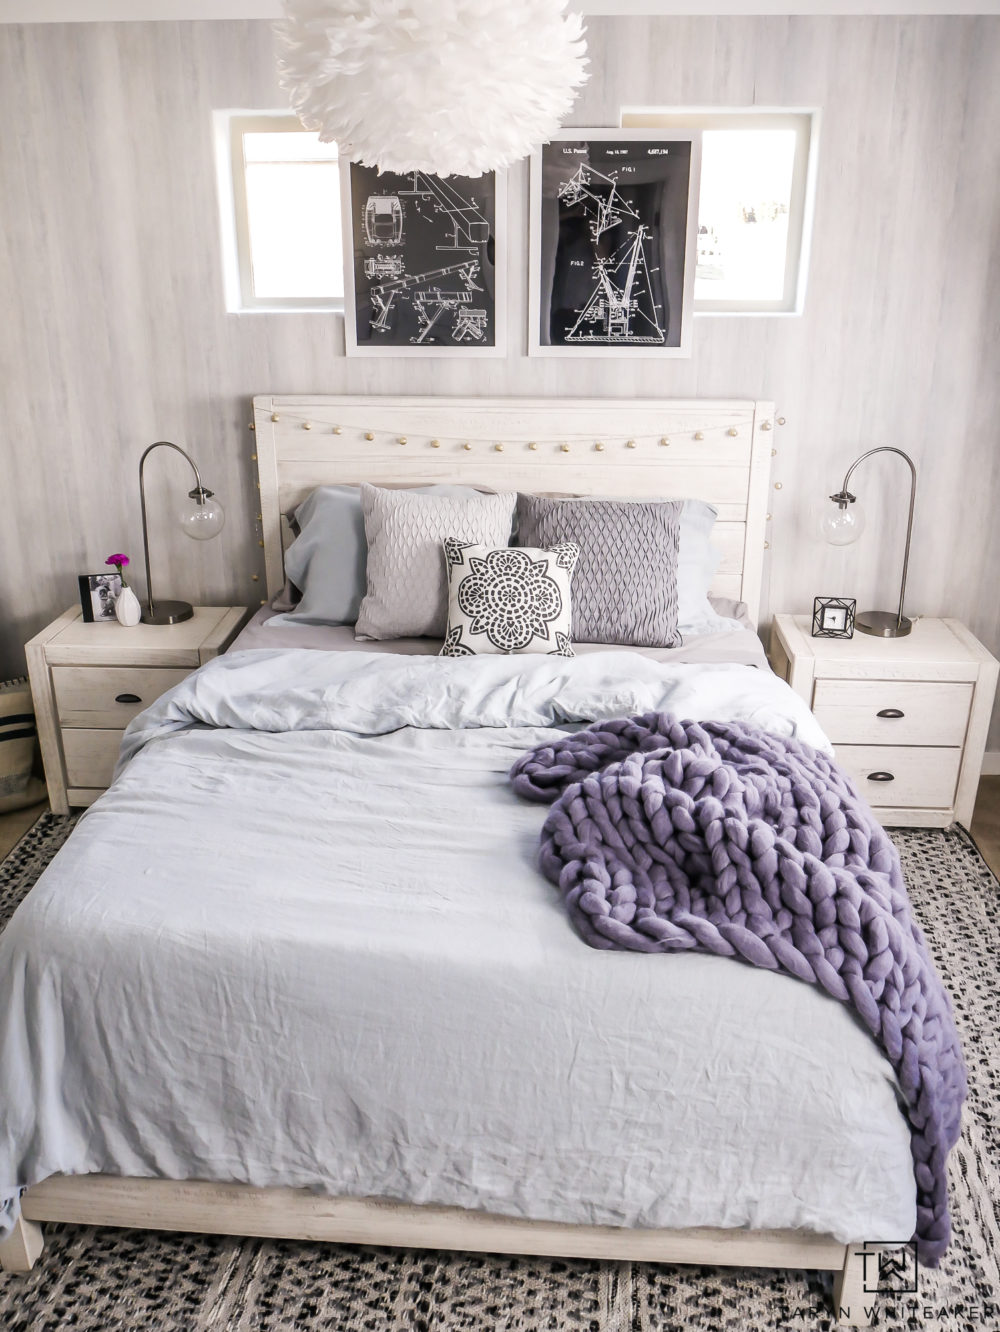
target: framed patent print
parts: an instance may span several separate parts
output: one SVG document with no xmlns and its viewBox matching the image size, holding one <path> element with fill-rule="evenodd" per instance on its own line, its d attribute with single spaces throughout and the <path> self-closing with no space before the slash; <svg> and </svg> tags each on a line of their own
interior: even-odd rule
<svg viewBox="0 0 1000 1332">
<path fill-rule="evenodd" d="M 506 354 L 505 315 L 506 285 L 506 201 L 504 172 L 490 172 L 476 178 L 438 176 L 420 171 L 399 174 L 341 161 L 345 259 L 345 326 L 347 355 L 431 356 L 502 356 Z"/>
<path fill-rule="evenodd" d="M 565 130 L 531 156 L 531 228 L 529 272 L 529 354 L 545 356 L 685 357 L 690 355 L 697 246 L 697 218 L 701 138 L 698 130 Z"/>
</svg>

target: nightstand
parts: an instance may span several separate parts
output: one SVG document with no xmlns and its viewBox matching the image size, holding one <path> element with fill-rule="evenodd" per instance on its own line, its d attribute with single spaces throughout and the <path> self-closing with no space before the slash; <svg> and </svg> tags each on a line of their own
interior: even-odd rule
<svg viewBox="0 0 1000 1332">
<path fill-rule="evenodd" d="M 958 620 L 920 618 L 906 638 L 884 639 L 856 632 L 852 639 L 812 638 L 810 616 L 777 615 L 773 623 L 770 654 L 772 667 L 809 705 L 835 747 L 837 759 L 852 776 L 883 825 L 907 827 L 944 827 L 955 821 L 970 826 L 998 676 L 998 662 Z"/>
<path fill-rule="evenodd" d="M 128 629 L 116 623 L 86 623 L 78 606 L 64 613 L 26 644 L 26 655 L 51 808 L 56 814 L 68 814 L 70 806 L 89 806 L 110 784 L 124 730 L 131 719 L 200 665 L 223 652 L 236 635 L 248 613 L 244 607 L 195 607 L 191 620 L 168 626 L 139 625 Z"/>
</svg>

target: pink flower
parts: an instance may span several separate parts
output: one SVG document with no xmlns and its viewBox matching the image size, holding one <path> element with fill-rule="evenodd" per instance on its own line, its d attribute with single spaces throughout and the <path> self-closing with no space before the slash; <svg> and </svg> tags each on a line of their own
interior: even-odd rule
<svg viewBox="0 0 1000 1332">
<path fill-rule="evenodd" d="M 105 562 L 108 565 L 114 565 L 117 569 L 121 584 L 123 589 L 127 586 L 124 573 L 124 568 L 129 564 L 129 560 L 128 556 L 122 553 L 116 553 L 108 556 Z"/>
</svg>

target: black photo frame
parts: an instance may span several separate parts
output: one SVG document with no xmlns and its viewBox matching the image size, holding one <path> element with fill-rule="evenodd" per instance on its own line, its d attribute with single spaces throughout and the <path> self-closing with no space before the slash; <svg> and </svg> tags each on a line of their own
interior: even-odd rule
<svg viewBox="0 0 1000 1332">
<path fill-rule="evenodd" d="M 818 597 L 814 599 L 812 633 L 813 637 L 828 638 L 851 639 L 854 635 L 856 603 L 855 599 L 828 597 Z"/>
<path fill-rule="evenodd" d="M 83 621 L 90 623 L 111 623 L 116 621 L 115 605 L 122 589 L 121 577 L 116 571 L 94 574 L 80 574 L 78 580 Z"/>
</svg>

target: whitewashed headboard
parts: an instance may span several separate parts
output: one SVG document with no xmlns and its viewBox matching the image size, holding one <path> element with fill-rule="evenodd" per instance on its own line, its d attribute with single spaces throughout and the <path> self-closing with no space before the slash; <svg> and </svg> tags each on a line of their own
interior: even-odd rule
<svg viewBox="0 0 1000 1332">
<path fill-rule="evenodd" d="M 273 597 L 283 585 L 283 520 L 314 487 L 323 484 L 421 484 L 447 482 L 540 493 L 703 499 L 717 507 L 719 518 L 713 539 L 723 554 L 712 591 L 745 601 L 756 624 L 760 604 L 773 404 L 753 401 L 296 396 L 258 395 L 253 402 L 268 598 Z"/>
</svg>

